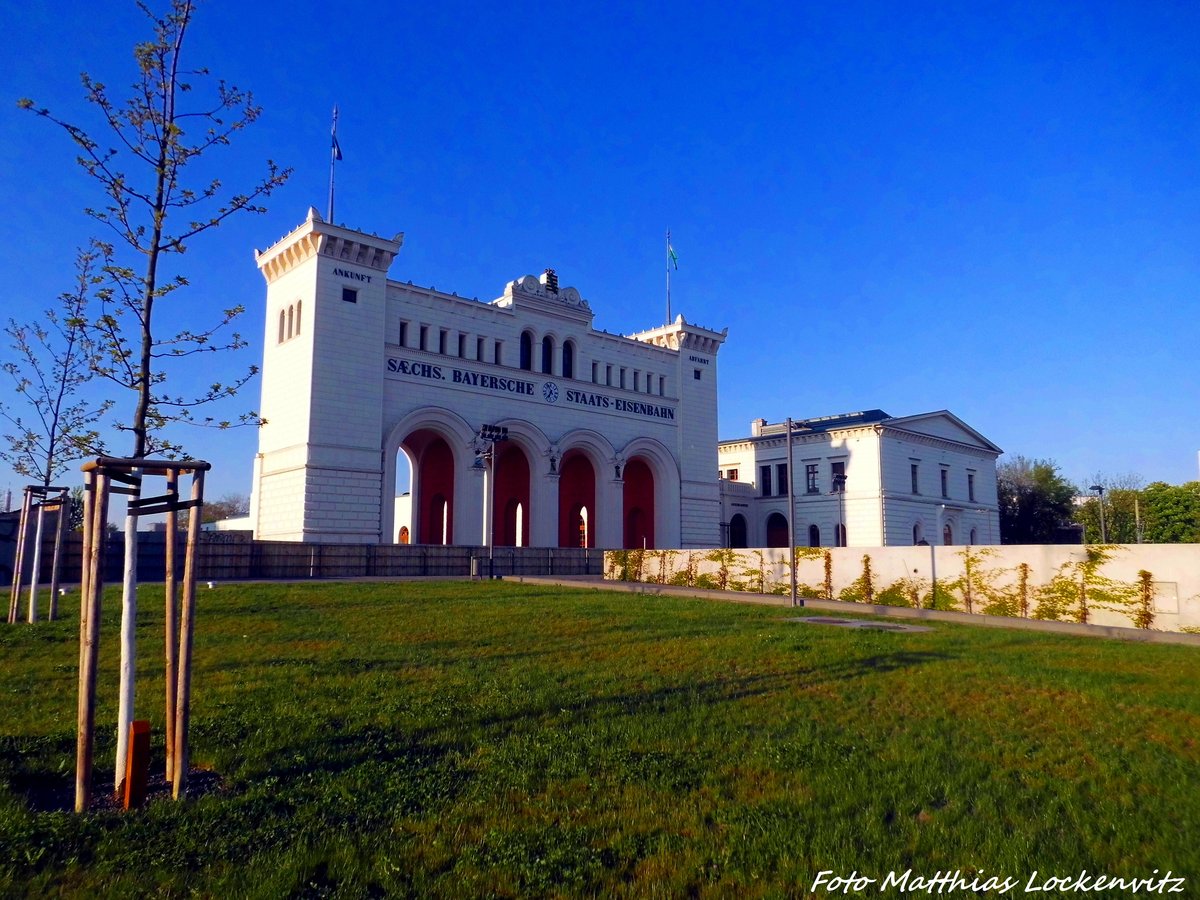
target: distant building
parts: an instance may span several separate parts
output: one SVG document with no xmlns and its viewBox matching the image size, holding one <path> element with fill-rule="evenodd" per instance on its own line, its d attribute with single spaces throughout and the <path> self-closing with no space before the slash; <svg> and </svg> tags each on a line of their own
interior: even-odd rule
<svg viewBox="0 0 1200 900">
<path fill-rule="evenodd" d="M 947 410 L 897 418 L 878 409 L 792 422 L 793 473 L 788 473 L 786 423 L 769 425 L 762 418 L 752 422 L 750 437 L 718 443 L 718 461 L 721 490 L 723 544 L 730 547 L 784 547 L 788 545 L 788 478 L 792 477 L 796 508 L 795 540 L 798 546 L 872 546 L 918 544 L 1000 544 L 996 460 L 1002 450 Z"/>
</svg>

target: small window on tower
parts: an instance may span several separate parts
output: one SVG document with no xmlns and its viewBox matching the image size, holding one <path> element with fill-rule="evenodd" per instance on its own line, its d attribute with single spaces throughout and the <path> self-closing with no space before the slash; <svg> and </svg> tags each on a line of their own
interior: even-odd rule
<svg viewBox="0 0 1200 900">
<path fill-rule="evenodd" d="M 357 290 L 352 288 L 343 287 L 342 292 L 342 298 L 344 302 L 357 303 Z"/>
<path fill-rule="evenodd" d="M 698 369 L 694 369 L 694 380 L 701 380 L 702 376 L 702 370 Z"/>
</svg>

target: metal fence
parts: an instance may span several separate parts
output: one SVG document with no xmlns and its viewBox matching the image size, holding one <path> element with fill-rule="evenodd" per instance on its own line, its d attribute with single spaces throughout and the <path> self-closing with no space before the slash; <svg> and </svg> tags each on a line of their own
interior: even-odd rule
<svg viewBox="0 0 1200 900">
<path fill-rule="evenodd" d="M 457 546 L 303 543 L 255 541 L 245 532 L 201 532 L 197 552 L 197 578 L 201 580 L 282 579 L 373 577 L 558 575 L 600 575 L 603 571 L 603 549 L 498 547 L 490 555 L 487 547 Z M 160 581 L 164 578 L 166 537 L 165 532 L 139 532 L 138 581 Z M 18 522 L 0 514 L 0 584 L 10 585 Z M 105 547 L 105 581 L 119 581 L 123 571 L 124 539 L 121 533 L 109 533 Z M 63 581 L 78 581 L 82 557 L 82 534 L 69 533 L 64 556 Z M 53 536 L 47 535 L 44 544 L 41 580 L 48 582 Z M 176 535 L 177 559 L 183 559 L 184 535 Z"/>
</svg>

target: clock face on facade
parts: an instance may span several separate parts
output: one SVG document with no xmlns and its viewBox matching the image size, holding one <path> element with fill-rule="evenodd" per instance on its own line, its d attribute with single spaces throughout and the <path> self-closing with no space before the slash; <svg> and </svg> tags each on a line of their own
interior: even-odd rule
<svg viewBox="0 0 1200 900">
<path fill-rule="evenodd" d="M 547 382 L 543 385 L 542 392 L 545 400 L 550 403 L 555 403 L 560 395 L 556 384 L 552 382 Z"/>
</svg>

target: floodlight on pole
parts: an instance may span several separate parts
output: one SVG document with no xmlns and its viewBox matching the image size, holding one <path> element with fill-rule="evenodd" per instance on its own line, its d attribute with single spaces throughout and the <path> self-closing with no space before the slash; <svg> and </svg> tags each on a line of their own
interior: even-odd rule
<svg viewBox="0 0 1200 900">
<path fill-rule="evenodd" d="M 489 565 L 489 578 L 494 577 L 494 532 L 495 516 L 494 512 L 496 464 L 495 444 L 508 440 L 508 427 L 485 424 L 480 427 L 477 438 L 473 468 L 485 470 L 487 479 L 487 492 L 485 496 L 484 526 L 486 531 Z"/>
</svg>

